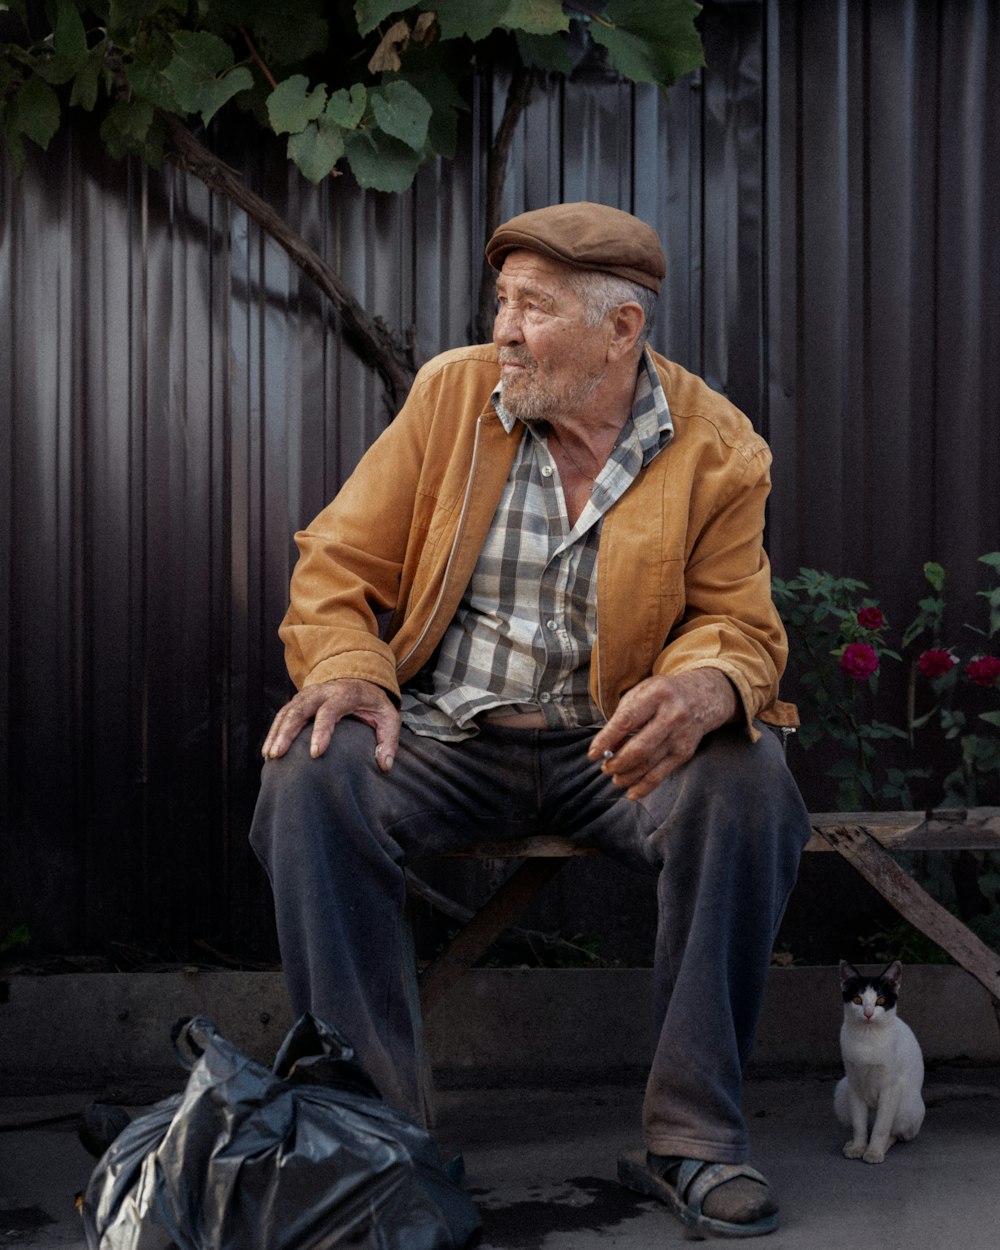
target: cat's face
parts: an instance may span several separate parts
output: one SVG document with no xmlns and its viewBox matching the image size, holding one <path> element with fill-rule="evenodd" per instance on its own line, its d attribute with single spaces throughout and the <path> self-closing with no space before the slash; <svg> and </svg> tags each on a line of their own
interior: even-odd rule
<svg viewBox="0 0 1000 1250">
<path fill-rule="evenodd" d="M 901 966 L 899 961 L 894 961 L 878 975 L 868 976 L 861 974 L 851 965 L 842 960 L 840 967 L 841 988 L 846 1018 L 863 1026 L 876 1025 L 885 1020 L 887 1015 L 894 1014 L 901 980 Z"/>
</svg>

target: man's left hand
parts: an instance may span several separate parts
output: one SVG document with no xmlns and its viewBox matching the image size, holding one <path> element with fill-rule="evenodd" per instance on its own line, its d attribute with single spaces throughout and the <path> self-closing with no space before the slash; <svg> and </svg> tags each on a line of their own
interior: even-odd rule
<svg viewBox="0 0 1000 1250">
<path fill-rule="evenodd" d="M 591 760 L 601 761 L 601 767 L 615 785 L 625 789 L 628 799 L 644 798 L 673 771 L 691 759 L 704 735 L 736 718 L 740 705 L 735 689 L 727 677 L 719 669 L 702 668 L 671 676 L 654 676 L 643 680 L 625 694 L 609 721 L 595 736 L 588 753 Z M 606 750 L 613 753 L 612 758 L 602 759 Z"/>
</svg>

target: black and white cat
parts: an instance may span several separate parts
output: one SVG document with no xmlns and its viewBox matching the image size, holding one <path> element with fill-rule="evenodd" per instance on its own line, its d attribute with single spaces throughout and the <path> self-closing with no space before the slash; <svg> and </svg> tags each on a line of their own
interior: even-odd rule
<svg viewBox="0 0 1000 1250">
<path fill-rule="evenodd" d="M 862 1158 L 866 1163 L 881 1163 L 890 1147 L 897 1141 L 912 1139 L 919 1131 L 926 1111 L 921 1094 L 925 1066 L 920 1046 L 911 1029 L 897 1016 L 896 1005 L 902 974 L 900 961 L 891 962 L 879 976 L 863 976 L 850 963 L 840 961 L 840 976 L 845 1016 L 840 1034 L 840 1047 L 846 1074 L 837 1084 L 834 1101 L 837 1118 L 852 1130 L 852 1136 L 842 1149 L 846 1158 Z M 875 1116 L 869 1136 L 869 1115 Z"/>
</svg>

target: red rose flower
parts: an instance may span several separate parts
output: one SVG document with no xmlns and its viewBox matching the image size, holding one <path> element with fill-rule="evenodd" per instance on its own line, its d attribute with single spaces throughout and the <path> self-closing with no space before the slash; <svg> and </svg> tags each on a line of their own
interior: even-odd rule
<svg viewBox="0 0 1000 1250">
<path fill-rule="evenodd" d="M 852 643 L 845 647 L 840 660 L 842 670 L 853 679 L 859 681 L 867 679 L 879 668 L 879 658 L 873 647 L 866 643 Z"/>
<path fill-rule="evenodd" d="M 876 607 L 866 607 L 859 609 L 856 615 L 857 624 L 864 629 L 873 630 L 879 630 L 884 624 L 884 616 L 882 610 Z"/>
<path fill-rule="evenodd" d="M 922 675 L 926 678 L 931 679 L 944 675 L 954 667 L 956 661 L 949 651 L 941 648 L 935 648 L 924 651 L 917 659 L 917 666 Z"/>
<path fill-rule="evenodd" d="M 1000 658 L 993 656 L 984 656 L 972 660 L 965 668 L 965 675 L 976 685 L 987 688 L 997 685 L 1000 675 Z"/>
</svg>

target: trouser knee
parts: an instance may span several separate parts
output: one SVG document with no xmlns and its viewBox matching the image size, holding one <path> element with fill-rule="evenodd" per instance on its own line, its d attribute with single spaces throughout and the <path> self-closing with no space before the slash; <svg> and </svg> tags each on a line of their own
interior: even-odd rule
<svg viewBox="0 0 1000 1250">
<path fill-rule="evenodd" d="M 331 854 L 331 841 L 346 853 L 355 841 L 369 839 L 371 824 L 375 821 L 374 804 L 365 798 L 372 766 L 369 758 L 357 759 L 357 739 L 372 732 L 360 724 L 344 722 L 339 726 L 325 755 L 315 760 L 310 753 L 308 732 L 303 731 L 283 757 L 267 761 L 262 769 L 261 786 L 250 835 L 251 844 L 260 858 L 268 864 L 276 855 L 305 864 L 322 862 Z"/>
</svg>

